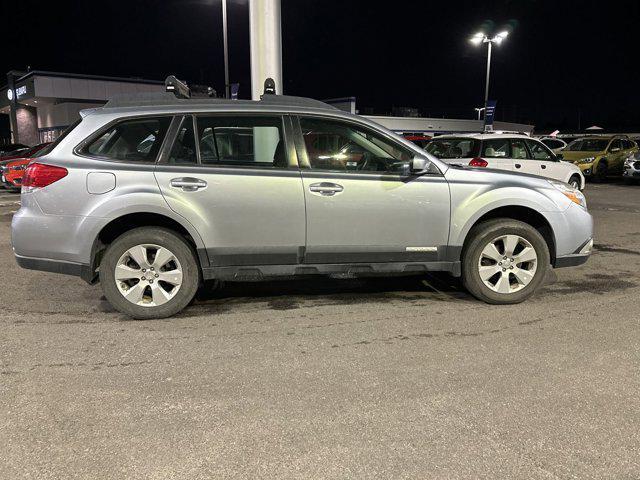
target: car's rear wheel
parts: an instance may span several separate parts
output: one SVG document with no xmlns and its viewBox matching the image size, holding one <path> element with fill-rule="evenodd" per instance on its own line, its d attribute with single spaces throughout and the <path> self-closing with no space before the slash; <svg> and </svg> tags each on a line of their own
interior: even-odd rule
<svg viewBox="0 0 640 480">
<path fill-rule="evenodd" d="M 186 307 L 194 297 L 198 288 L 200 277 L 196 256 L 191 246 L 179 235 L 168 229 L 152 227 L 142 227 L 128 232 L 119 237 L 107 248 L 100 265 L 100 280 L 103 291 L 108 301 L 119 311 L 136 319 L 164 318 L 174 315 Z"/>
<path fill-rule="evenodd" d="M 523 222 L 509 219 L 496 219 L 482 223 L 470 232 L 470 239 L 464 250 L 462 268 L 463 283 L 470 293 L 480 300 L 493 304 L 510 304 L 519 303 L 530 297 L 543 282 L 550 263 L 548 247 L 542 235 L 533 227 Z"/>
</svg>

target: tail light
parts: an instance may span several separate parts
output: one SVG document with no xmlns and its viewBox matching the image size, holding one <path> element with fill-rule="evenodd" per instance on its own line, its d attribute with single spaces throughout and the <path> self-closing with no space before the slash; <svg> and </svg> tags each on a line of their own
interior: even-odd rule
<svg viewBox="0 0 640 480">
<path fill-rule="evenodd" d="M 67 176 L 68 172 L 66 168 L 39 163 L 30 163 L 26 169 L 23 180 L 22 187 L 28 191 L 37 188 L 43 188 Z"/>
<path fill-rule="evenodd" d="M 488 166 L 488 162 L 485 160 L 481 158 L 474 158 L 469 162 L 469 166 L 476 167 L 486 167 Z"/>
</svg>

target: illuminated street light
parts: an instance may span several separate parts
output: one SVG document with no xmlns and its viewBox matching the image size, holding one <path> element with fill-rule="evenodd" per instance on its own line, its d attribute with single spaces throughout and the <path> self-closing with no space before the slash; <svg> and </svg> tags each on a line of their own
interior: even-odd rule
<svg viewBox="0 0 640 480">
<path fill-rule="evenodd" d="M 484 32 L 479 32 L 473 35 L 469 40 L 472 44 L 478 46 L 483 43 L 487 43 L 487 61 L 486 76 L 485 91 L 484 104 L 485 120 L 486 118 L 486 109 L 488 101 L 489 86 L 490 70 L 492 47 L 493 44 L 499 45 L 506 39 L 509 34 L 509 32 L 505 30 L 500 32 L 492 37 L 487 36 Z"/>
</svg>

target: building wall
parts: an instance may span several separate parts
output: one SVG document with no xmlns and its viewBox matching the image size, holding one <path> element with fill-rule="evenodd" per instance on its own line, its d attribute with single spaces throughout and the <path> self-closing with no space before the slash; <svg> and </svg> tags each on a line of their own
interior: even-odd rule
<svg viewBox="0 0 640 480">
<path fill-rule="evenodd" d="M 79 112 L 84 109 L 94 108 L 102 105 L 91 103 L 87 103 L 67 102 L 69 103 L 51 104 L 40 104 L 37 110 L 38 128 L 42 130 L 52 128 L 65 127 L 76 121 L 79 117 Z"/>
<path fill-rule="evenodd" d="M 19 142 L 31 146 L 40 143 L 39 138 L 37 118 L 36 109 L 32 107 L 21 106 L 16 110 L 17 126 L 17 138 Z"/>
<path fill-rule="evenodd" d="M 156 85 L 141 83 L 89 79 L 46 76 L 39 75 L 34 78 L 35 96 L 63 99 L 92 100 L 102 100 L 106 101 L 114 95 L 157 91 L 158 92 L 164 91 L 164 85 Z"/>
<path fill-rule="evenodd" d="M 416 132 L 425 133 L 430 135 L 437 134 L 460 132 L 482 132 L 484 124 L 482 120 L 452 119 L 439 118 L 374 116 L 367 116 L 365 117 L 380 124 L 391 130 L 398 132 Z M 505 130 L 529 133 L 533 131 L 534 126 L 530 125 L 504 122 L 494 122 L 493 130 Z"/>
</svg>

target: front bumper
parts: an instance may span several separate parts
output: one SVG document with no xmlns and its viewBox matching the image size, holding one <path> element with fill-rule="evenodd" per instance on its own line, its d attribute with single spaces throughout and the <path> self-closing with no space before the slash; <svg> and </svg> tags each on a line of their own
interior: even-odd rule
<svg viewBox="0 0 640 480">
<path fill-rule="evenodd" d="M 590 256 L 591 252 L 593 248 L 593 239 L 589 239 L 588 241 L 573 254 L 561 256 L 556 258 L 553 267 L 556 268 L 560 268 L 578 266 L 586 263 Z"/>
<path fill-rule="evenodd" d="M 591 176 L 593 173 L 593 163 L 588 163 L 590 164 L 576 164 L 580 169 L 585 177 Z"/>
<path fill-rule="evenodd" d="M 640 164 L 640 162 L 635 162 L 635 164 L 627 165 L 626 164 L 623 173 L 623 177 L 630 178 L 635 178 L 640 179 L 640 165 L 638 165 L 638 168 L 635 168 L 636 164 Z"/>
</svg>

